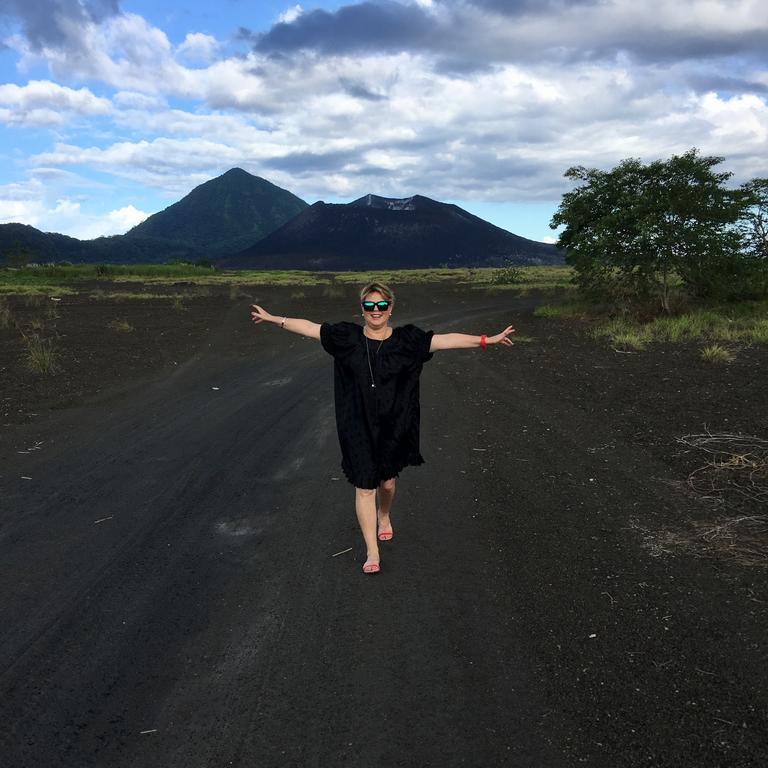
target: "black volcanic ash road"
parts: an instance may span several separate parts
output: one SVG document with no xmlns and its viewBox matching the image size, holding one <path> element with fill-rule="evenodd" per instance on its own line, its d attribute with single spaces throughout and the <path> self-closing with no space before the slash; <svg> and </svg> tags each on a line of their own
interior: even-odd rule
<svg viewBox="0 0 768 768">
<path fill-rule="evenodd" d="M 727 721 L 743 721 L 750 696 L 745 671 L 731 659 L 731 686 L 714 702 L 709 678 L 695 678 L 679 659 L 687 649 L 706 672 L 724 659 L 718 631 L 690 639 L 701 612 L 727 589 L 696 565 L 652 560 L 627 526 L 628 517 L 652 517 L 671 504 L 659 481 L 666 468 L 626 444 L 595 414 L 560 403 L 557 382 L 533 358 L 549 354 L 545 337 L 537 353 L 525 348 L 440 352 L 424 369 L 422 384 L 423 467 L 406 469 L 399 482 L 393 517 L 395 541 L 382 545 L 382 574 L 369 578 L 359 572 L 363 554 L 354 517 L 353 491 L 341 474 L 332 403 L 332 362 L 317 343 L 262 328 L 255 354 L 245 360 L 227 340 L 248 318 L 246 306 L 223 316 L 210 352 L 164 376 L 13 431 L 3 446 L 0 552 L 0 714 L 2 763 L 9 768 L 271 766 L 520 766 L 542 768 L 577 765 L 755 765 L 763 738 L 754 732 L 759 712 L 736 734 L 717 738 L 743 748 L 741 762 L 724 763 L 710 727 L 714 711 Z M 532 304 L 502 295 L 450 303 L 427 316 L 405 308 L 395 320 L 441 331 L 497 332 Z M 684 733 L 676 730 L 681 700 L 701 697 Z M 632 667 L 638 653 L 668 666 Z M 37 442 L 43 447 L 29 454 L 16 453 Z M 427 296 L 413 288 L 412 307 Z"/>
</svg>

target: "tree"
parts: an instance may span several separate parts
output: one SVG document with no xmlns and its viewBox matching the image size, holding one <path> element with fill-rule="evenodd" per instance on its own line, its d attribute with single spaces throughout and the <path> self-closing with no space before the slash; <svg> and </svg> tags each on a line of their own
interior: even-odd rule
<svg viewBox="0 0 768 768">
<path fill-rule="evenodd" d="M 22 245 L 18 241 L 4 253 L 4 260 L 5 266 L 18 268 L 24 266 L 32 261 L 34 253 L 27 247 Z"/>
<path fill-rule="evenodd" d="M 768 295 L 768 178 L 756 178 L 741 186 L 741 190 L 748 200 L 748 205 L 739 225 L 742 240 L 743 258 L 742 281 L 746 281 L 754 294 L 758 296 Z"/>
<path fill-rule="evenodd" d="M 749 197 L 743 189 L 727 189 L 724 185 L 732 174 L 713 170 L 724 158 L 700 156 L 695 148 L 683 154 L 646 164 L 637 159 L 626 159 L 610 171 L 577 167 L 569 169 L 564 176 L 583 184 L 565 195 L 550 224 L 552 228 L 565 226 L 557 244 L 566 249 L 566 261 L 575 268 L 577 284 L 590 291 L 637 297 L 657 295 L 664 310 L 670 311 L 670 290 L 677 276 L 690 293 L 701 296 L 714 295 L 725 277 L 739 265 L 742 238 L 736 226 L 748 206 Z"/>
</svg>

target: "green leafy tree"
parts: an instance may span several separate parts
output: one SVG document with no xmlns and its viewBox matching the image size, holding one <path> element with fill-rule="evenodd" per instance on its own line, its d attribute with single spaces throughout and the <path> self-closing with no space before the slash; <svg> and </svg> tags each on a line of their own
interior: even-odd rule
<svg viewBox="0 0 768 768">
<path fill-rule="evenodd" d="M 34 254 L 30 249 L 17 242 L 3 254 L 3 262 L 5 266 L 17 268 L 24 266 L 32 261 Z"/>
<path fill-rule="evenodd" d="M 748 200 L 748 206 L 740 223 L 739 227 L 742 238 L 744 269 L 743 276 L 752 288 L 755 295 L 760 296 L 768 295 L 768 178 L 756 178 L 740 187 Z"/>
<path fill-rule="evenodd" d="M 702 157 L 694 148 L 684 154 L 646 164 L 637 159 L 626 159 L 610 171 L 577 167 L 569 169 L 564 176 L 582 184 L 565 195 L 550 224 L 552 228 L 564 226 L 558 245 L 566 249 L 566 261 L 574 267 L 577 282 L 584 290 L 626 298 L 645 298 L 656 294 L 665 312 L 670 310 L 670 292 L 676 278 L 681 280 L 690 293 L 701 296 L 716 294 L 730 274 L 740 265 L 742 236 L 736 226 L 748 206 L 749 198 L 743 189 L 727 189 L 724 185 L 731 175 L 714 169 L 724 159 L 717 157 Z"/>
</svg>

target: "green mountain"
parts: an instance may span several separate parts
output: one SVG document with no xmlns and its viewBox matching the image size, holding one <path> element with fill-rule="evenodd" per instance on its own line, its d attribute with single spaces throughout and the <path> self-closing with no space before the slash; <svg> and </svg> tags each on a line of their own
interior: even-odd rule
<svg viewBox="0 0 768 768">
<path fill-rule="evenodd" d="M 227 256 L 249 247 L 308 207 L 307 203 L 289 192 L 241 169 L 235 168 L 195 188 L 183 199 L 149 218 L 125 234 L 88 240 L 81 240 L 56 233 L 43 232 L 31 226 L 16 223 L 0 224 L 0 266 L 20 260 L 38 263 L 65 261 L 84 263 L 162 263 L 175 260 L 195 261 Z"/>
<path fill-rule="evenodd" d="M 195 261 L 206 258 L 202 249 L 197 249 L 187 244 L 152 238 L 127 238 L 123 236 L 102 237 L 91 240 L 81 240 L 57 233 L 43 232 L 29 225 L 11 223 L 0 225 L 0 266 L 22 263 L 52 263 L 66 261 L 77 263 L 113 263 L 117 264 L 146 263 L 163 263 L 175 260 Z"/>
<path fill-rule="evenodd" d="M 188 246 L 201 251 L 205 257 L 228 255 L 247 248 L 279 227 L 308 207 L 307 203 L 291 193 L 263 179 L 238 168 L 233 168 L 222 175 L 198 186 L 181 200 L 149 218 L 129 231 L 124 237 L 158 239 Z"/>
</svg>

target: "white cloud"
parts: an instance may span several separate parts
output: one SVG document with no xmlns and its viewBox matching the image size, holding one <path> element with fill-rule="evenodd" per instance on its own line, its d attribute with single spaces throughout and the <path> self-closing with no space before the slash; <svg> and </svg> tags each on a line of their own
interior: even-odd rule
<svg viewBox="0 0 768 768">
<path fill-rule="evenodd" d="M 176 49 L 176 53 L 183 59 L 193 63 L 201 63 L 206 64 L 213 61 L 219 47 L 218 41 L 212 36 L 201 33 L 188 33 L 185 38 L 182 44 Z"/>
<path fill-rule="evenodd" d="M 112 234 L 123 233 L 145 220 L 150 214 L 140 210 L 131 205 L 124 207 L 110 212 L 106 218 L 110 225 L 110 231 L 104 234 Z"/>
<path fill-rule="evenodd" d="M 119 89 L 144 93 L 159 93 L 194 94 L 197 90 L 194 83 L 195 71 L 186 68 L 175 60 L 173 49 L 165 33 L 136 14 L 124 13 L 109 18 L 100 24 L 63 19 L 60 24 L 67 34 L 65 44 L 33 47 L 24 39 L 17 35 L 5 41 L 21 55 L 20 68 L 31 68 L 41 61 L 47 64 L 55 78 L 65 80 L 77 79 L 101 82 Z"/>
<path fill-rule="evenodd" d="M 66 122 L 74 115 L 89 116 L 106 114 L 112 109 L 109 100 L 95 96 L 91 91 L 84 87 L 76 90 L 50 81 L 32 80 L 24 86 L 13 84 L 0 84 L 0 121 L 13 125 L 58 125 Z"/>
<path fill-rule="evenodd" d="M 165 99 L 156 95 L 150 95 L 129 91 L 118 91 L 113 97 L 113 101 L 115 105 L 122 109 L 146 110 L 148 112 L 152 110 L 161 109 L 166 107 L 167 103 Z"/>
<path fill-rule="evenodd" d="M 82 202 L 66 199 L 59 199 L 53 208 L 45 211 L 45 230 L 64 233 L 79 239 L 88 240 L 103 236 L 123 234 L 129 229 L 147 218 L 148 214 L 137 209 L 131 204 L 104 214 L 100 214 L 83 210 Z"/>
<path fill-rule="evenodd" d="M 0 224 L 19 223 L 30 225 L 46 232 L 56 232 L 83 239 L 90 239 L 104 235 L 122 234 L 145 219 L 149 214 L 130 204 L 102 214 L 97 211 L 99 196 L 82 194 L 76 199 L 65 196 L 57 196 L 49 197 L 53 187 L 36 179 L 32 179 L 26 182 L 0 186 Z"/>
<path fill-rule="evenodd" d="M 569 186 L 561 174 L 572 164 L 608 167 L 631 155 L 651 160 L 696 146 L 706 153 L 726 156 L 723 170 L 735 170 L 738 180 L 768 174 L 768 105 L 759 85 L 768 86 L 768 73 L 746 58 L 711 58 L 734 51 L 757 51 L 753 39 L 768 31 L 768 16 L 756 0 L 695 0 L 684 6 L 664 1 L 518 4 L 484 0 L 485 11 L 467 1 L 412 0 L 410 11 L 420 5 L 434 22 L 431 42 L 376 52 L 376 44 L 346 53 L 293 52 L 290 56 L 230 55 L 212 36 L 192 32 L 175 48 L 164 32 L 135 14 L 117 14 L 98 22 L 64 25 L 66 42 L 32 47 L 18 35 L 9 41 L 29 66 L 44 62 L 68 87 L 49 80 L 0 87 L 0 120 L 14 125 L 51 126 L 52 145 L 27 160 L 33 172 L 87 169 L 155 188 L 171 199 L 237 164 L 305 197 L 353 197 L 369 192 L 398 196 L 419 192 L 436 198 L 486 201 L 555 200 Z M 109 202 L 113 210 L 94 218 L 83 210 L 93 204 L 69 190 L 50 203 L 39 195 L 10 199 L 5 211 L 69 225 L 79 232 L 110 232 L 142 215 L 127 199 Z M 308 18 L 297 4 L 283 12 L 279 20 L 297 30 Z M 86 120 L 102 117 L 93 131 Z"/>
<path fill-rule="evenodd" d="M 289 24 L 295 21 L 303 12 L 302 6 L 300 4 L 296 4 L 282 13 L 278 16 L 277 23 L 282 23 Z"/>
</svg>

